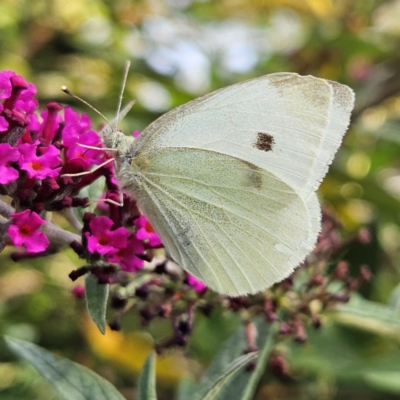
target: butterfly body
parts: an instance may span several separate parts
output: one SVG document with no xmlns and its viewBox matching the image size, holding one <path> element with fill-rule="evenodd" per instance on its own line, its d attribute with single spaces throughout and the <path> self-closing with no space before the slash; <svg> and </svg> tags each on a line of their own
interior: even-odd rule
<svg viewBox="0 0 400 400">
<path fill-rule="evenodd" d="M 334 82 L 287 73 L 279 73 L 265 76 L 224 88 L 174 109 L 154 122 L 134 141 L 103 136 L 106 142 L 117 148 L 117 177 L 136 199 L 141 209 L 160 236 L 168 252 L 176 262 L 216 291 L 231 295 L 241 295 L 260 291 L 285 278 L 301 263 L 314 246 L 320 229 L 320 208 L 315 191 L 326 172 L 347 128 L 354 99 L 351 89 Z M 111 143 L 123 143 L 119 148 Z"/>
</svg>

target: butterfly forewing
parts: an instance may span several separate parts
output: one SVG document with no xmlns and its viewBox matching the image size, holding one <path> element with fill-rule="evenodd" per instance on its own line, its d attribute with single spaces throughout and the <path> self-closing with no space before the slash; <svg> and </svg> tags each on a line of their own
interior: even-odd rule
<svg viewBox="0 0 400 400">
<path fill-rule="evenodd" d="M 327 81 L 309 76 L 303 77 L 296 74 L 279 73 L 269 75 L 244 82 L 222 89 L 188 103 L 164 115 L 147 128 L 135 145 L 136 151 L 167 147 L 189 147 L 213 150 L 245 160 L 273 173 L 282 179 L 305 198 L 316 189 L 341 141 L 349 120 L 349 111 L 352 107 L 352 99 L 348 100 L 347 107 L 333 109 L 334 99 L 334 90 Z M 337 84 L 340 91 L 351 92 L 347 87 Z M 339 128 L 337 117 L 343 121 Z M 331 122 L 334 110 L 335 122 Z"/>
<path fill-rule="evenodd" d="M 314 185 L 313 191 L 317 189 L 320 183 L 326 174 L 335 154 L 341 143 L 344 135 L 348 127 L 350 119 L 350 114 L 354 105 L 354 92 L 348 87 L 332 81 L 326 81 L 332 89 L 332 102 L 329 115 L 329 121 L 326 133 L 324 134 L 320 148 L 320 151 L 313 168 L 309 179 Z M 301 195 L 308 196 L 308 191 L 304 187 L 300 192 Z"/>
</svg>

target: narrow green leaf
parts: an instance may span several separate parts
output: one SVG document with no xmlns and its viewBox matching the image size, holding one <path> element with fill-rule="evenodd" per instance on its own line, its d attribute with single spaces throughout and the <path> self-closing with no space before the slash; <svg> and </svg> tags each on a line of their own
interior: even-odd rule
<svg viewBox="0 0 400 400">
<path fill-rule="evenodd" d="M 214 380 L 212 383 L 198 394 L 202 397 L 195 397 L 204 400 L 214 400 L 219 399 L 223 389 L 228 382 L 236 377 L 236 376 L 241 370 L 244 367 L 258 356 L 258 352 L 253 352 L 239 357 L 229 364 Z M 204 391 L 206 393 L 203 395 Z"/>
<path fill-rule="evenodd" d="M 256 326 L 258 333 L 257 344 L 261 350 L 257 362 L 255 370 L 249 375 L 244 373 L 230 385 L 230 393 L 238 393 L 243 390 L 241 397 L 231 397 L 232 400 L 238 399 L 243 400 L 252 400 L 259 382 L 264 372 L 272 350 L 273 350 L 275 343 L 274 337 L 278 327 L 278 325 L 268 326 L 263 318 L 257 321 Z"/>
<path fill-rule="evenodd" d="M 396 394 L 400 394 L 400 372 L 392 371 L 377 371 L 375 372 L 369 372 L 362 375 L 366 385 L 375 389 L 381 391 L 388 393 Z"/>
<path fill-rule="evenodd" d="M 106 311 L 107 301 L 109 293 L 109 284 L 99 284 L 96 276 L 89 272 L 85 279 L 85 285 L 86 305 L 89 313 L 92 319 L 99 329 L 102 334 L 105 334 L 106 328 Z"/>
<path fill-rule="evenodd" d="M 139 394 L 138 400 L 157 400 L 156 389 L 156 378 L 155 367 L 156 355 L 153 351 L 146 360 L 144 364 L 138 380 L 138 396 Z"/>
<path fill-rule="evenodd" d="M 93 183 L 80 189 L 80 197 L 87 197 L 90 199 L 100 199 L 104 192 L 105 184 L 105 179 L 102 175 L 101 177 L 97 178 Z M 84 208 L 80 207 L 73 207 L 72 209 L 77 218 L 81 220 L 85 212 L 94 212 L 99 203 L 93 202 Z"/>
<path fill-rule="evenodd" d="M 399 340 L 400 336 L 400 312 L 389 306 L 364 299 L 360 296 L 353 295 L 352 299 L 349 303 L 338 306 L 333 315 L 336 321 L 342 324 L 380 335 L 390 337 Z"/>
<path fill-rule="evenodd" d="M 178 387 L 176 396 L 176 400 L 185 400 L 193 398 L 193 393 L 195 393 L 195 389 L 197 384 L 194 380 L 186 378 L 184 378 L 180 380 Z"/>
<path fill-rule="evenodd" d="M 16 338 L 6 337 L 5 341 L 9 349 L 15 354 L 30 364 L 54 387 L 58 394 L 67 400 L 124 400 L 124 398 L 108 381 L 86 368 L 74 362 L 56 356 L 46 350 L 39 347 L 33 344 Z"/>
<path fill-rule="evenodd" d="M 395 289 L 392 292 L 389 298 L 389 306 L 394 310 L 398 312 L 400 311 L 400 285 L 397 285 Z"/>
<path fill-rule="evenodd" d="M 273 338 L 277 328 L 273 325 L 267 324 L 263 318 L 259 318 L 254 321 L 255 328 L 257 331 L 256 343 L 260 351 L 254 371 L 248 371 L 243 369 L 236 374 L 234 379 L 229 380 L 220 391 L 216 399 L 219 400 L 251 400 L 256 390 L 259 381 L 265 369 L 265 367 L 274 344 Z M 203 387 L 207 387 L 226 367 L 226 366 L 243 353 L 243 349 L 248 346 L 244 327 L 241 326 L 231 337 L 225 344 L 203 376 L 198 384 L 193 386 L 192 395 L 195 396 Z M 185 398 L 179 397 L 178 400 L 185 400 Z"/>
<path fill-rule="evenodd" d="M 357 368 L 352 369 L 355 376 L 363 381 L 365 386 L 382 392 L 400 395 L 400 350 L 392 350 L 384 356 L 373 360 L 367 360 L 370 362 L 365 362 Z"/>
</svg>

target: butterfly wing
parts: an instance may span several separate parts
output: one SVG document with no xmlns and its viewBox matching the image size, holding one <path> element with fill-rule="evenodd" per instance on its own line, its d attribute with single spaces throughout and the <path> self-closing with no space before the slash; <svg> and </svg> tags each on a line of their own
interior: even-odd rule
<svg viewBox="0 0 400 400">
<path fill-rule="evenodd" d="M 172 147 L 187 147 L 214 150 L 252 163 L 275 174 L 296 190 L 304 199 L 315 191 L 325 174 L 340 144 L 348 125 L 354 101 L 354 93 L 346 86 L 310 76 L 301 76 L 289 73 L 276 73 L 233 85 L 219 90 L 183 105 L 162 116 L 146 129 L 134 145 L 134 153 L 157 148 Z"/>
<path fill-rule="evenodd" d="M 209 150 L 186 148 L 165 148 L 143 153 L 132 161 L 131 170 L 135 176 L 135 183 L 129 186 L 140 207 L 162 239 L 169 253 L 175 261 L 216 291 L 232 295 L 240 295 L 257 292 L 288 276 L 315 244 L 319 228 L 319 207 L 315 196 L 308 204 L 288 185 L 273 174 L 246 161 Z"/>
<path fill-rule="evenodd" d="M 353 110 L 355 97 L 353 92 L 349 87 L 327 79 L 326 83 L 330 86 L 331 90 L 332 101 L 330 109 L 327 129 L 322 139 L 319 153 L 317 158 L 314 163 L 310 177 L 310 183 L 314 184 L 311 194 L 316 190 L 326 174 L 341 143 L 349 124 L 351 111 Z M 308 196 L 308 189 L 300 190 L 300 194 Z"/>
<path fill-rule="evenodd" d="M 121 180 L 137 199 L 140 207 L 155 228 L 173 259 L 212 288 L 220 292 L 235 295 L 257 292 L 287 277 L 314 247 L 320 228 L 320 208 L 315 191 L 326 172 L 347 128 L 354 99 L 353 92 L 346 86 L 309 76 L 302 77 L 295 74 L 283 73 L 268 75 L 219 90 L 172 110 L 151 124 L 134 143 L 127 158 L 133 162 L 123 165 L 120 172 Z"/>
</svg>

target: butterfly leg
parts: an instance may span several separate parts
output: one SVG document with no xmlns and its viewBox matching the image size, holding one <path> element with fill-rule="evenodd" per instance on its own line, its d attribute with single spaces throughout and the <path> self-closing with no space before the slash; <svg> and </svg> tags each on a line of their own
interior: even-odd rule
<svg viewBox="0 0 400 400">
<path fill-rule="evenodd" d="M 115 148 L 109 148 L 101 147 L 91 146 L 79 143 L 76 144 L 82 147 L 89 149 L 103 151 L 117 151 L 117 149 Z"/>
<path fill-rule="evenodd" d="M 106 165 L 110 162 L 112 162 L 115 160 L 111 158 L 101 164 L 97 166 L 92 170 L 88 171 L 86 171 L 79 173 L 63 174 L 59 177 L 73 177 L 82 176 L 90 174 Z"/>
</svg>

